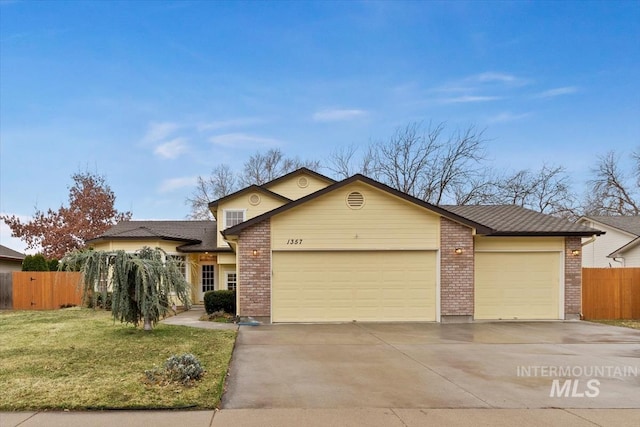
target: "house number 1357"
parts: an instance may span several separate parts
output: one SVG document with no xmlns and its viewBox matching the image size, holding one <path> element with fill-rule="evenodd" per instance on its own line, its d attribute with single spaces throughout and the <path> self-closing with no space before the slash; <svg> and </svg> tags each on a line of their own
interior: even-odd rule
<svg viewBox="0 0 640 427">
<path fill-rule="evenodd" d="M 288 239 L 286 244 L 289 245 L 298 245 L 302 244 L 303 240 L 301 239 Z"/>
</svg>

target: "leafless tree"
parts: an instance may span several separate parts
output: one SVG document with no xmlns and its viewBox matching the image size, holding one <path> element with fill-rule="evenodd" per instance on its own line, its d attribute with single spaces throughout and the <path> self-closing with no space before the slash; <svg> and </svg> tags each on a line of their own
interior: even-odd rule
<svg viewBox="0 0 640 427">
<path fill-rule="evenodd" d="M 229 166 L 224 163 L 215 167 L 212 172 L 208 177 L 199 176 L 197 179 L 197 184 L 195 189 L 191 196 L 187 198 L 187 202 L 191 205 L 191 212 L 189 216 L 190 219 L 199 220 L 212 219 L 212 215 L 208 206 L 210 202 L 216 200 L 234 192 L 237 188 L 237 180 L 236 176 Z"/>
<path fill-rule="evenodd" d="M 544 165 L 538 171 L 524 170 L 516 171 L 499 179 L 495 183 L 494 204 L 515 204 L 539 212 L 567 218 L 575 218 L 577 214 L 576 200 L 571 188 L 570 179 L 564 167 Z"/>
<path fill-rule="evenodd" d="M 484 158 L 484 141 L 483 132 L 472 126 L 460 131 L 453 132 L 448 138 L 444 136 L 445 124 L 441 123 L 435 126 L 430 125 L 425 129 L 422 124 L 414 122 L 398 129 L 390 139 L 375 143 L 371 148 L 372 167 L 373 177 L 396 189 L 431 203 L 438 204 L 474 198 L 465 191 L 477 191 L 481 175 L 480 163 Z"/>
<path fill-rule="evenodd" d="M 369 145 L 363 155 L 359 155 L 359 148 L 355 145 L 348 145 L 350 146 L 341 147 L 331 152 L 327 161 L 326 168 L 338 179 L 345 179 L 355 174 L 359 173 L 368 176 L 373 175 L 373 150 Z"/>
<path fill-rule="evenodd" d="M 298 158 L 285 157 L 280 149 L 271 149 L 264 153 L 257 152 L 249 158 L 249 160 L 244 164 L 242 173 L 239 176 L 239 182 L 242 187 L 253 185 L 261 185 L 272 180 L 302 167 L 306 167 L 313 170 L 319 169 L 320 165 L 319 161 L 303 161 Z"/>
<path fill-rule="evenodd" d="M 584 210 L 587 215 L 640 215 L 640 162 L 638 152 L 633 154 L 636 163 L 635 170 L 638 179 L 634 186 L 630 181 L 630 177 L 624 170 L 620 163 L 620 156 L 612 151 L 603 156 L 599 157 L 596 165 L 592 170 L 593 178 L 588 182 L 590 190 L 586 198 Z"/>
<path fill-rule="evenodd" d="M 302 161 L 297 158 L 286 158 L 279 149 L 272 149 L 264 153 L 257 152 L 244 163 L 242 173 L 236 173 L 227 164 L 222 164 L 215 167 L 209 176 L 199 176 L 193 193 L 185 200 L 191 205 L 190 219 L 198 220 L 213 219 L 212 215 L 208 207 L 209 203 L 232 193 L 240 188 L 255 184 L 261 185 L 278 177 L 302 167 L 306 167 L 316 171 L 320 166 L 319 161 Z"/>
</svg>

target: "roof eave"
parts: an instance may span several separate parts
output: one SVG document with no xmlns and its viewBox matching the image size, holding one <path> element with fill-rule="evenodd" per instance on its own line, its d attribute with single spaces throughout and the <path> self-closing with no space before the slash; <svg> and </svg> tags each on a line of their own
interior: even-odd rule
<svg viewBox="0 0 640 427">
<path fill-rule="evenodd" d="M 496 231 L 486 236 L 505 237 L 546 237 L 590 237 L 594 235 L 600 235 L 605 233 L 598 230 L 596 233 L 589 231 L 551 231 L 547 232 L 541 231 L 537 232 L 529 231 Z"/>
</svg>

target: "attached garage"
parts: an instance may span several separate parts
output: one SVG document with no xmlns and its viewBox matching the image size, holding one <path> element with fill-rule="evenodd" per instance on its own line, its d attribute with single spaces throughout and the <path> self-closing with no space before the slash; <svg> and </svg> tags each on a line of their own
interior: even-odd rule
<svg viewBox="0 0 640 427">
<path fill-rule="evenodd" d="M 474 318 L 480 320 L 516 319 L 523 320 L 535 319 L 542 320 L 564 318 L 561 310 L 562 276 L 562 265 L 563 253 L 555 250 L 563 242 L 559 239 L 548 239 L 536 242 L 535 238 L 528 246 L 538 246 L 540 251 L 524 251 L 517 247 L 518 240 L 501 245 L 499 241 L 486 245 L 480 243 L 475 255 L 475 285 Z M 507 245 L 512 250 L 503 250 Z M 494 249 L 490 251 L 481 251 L 484 249 Z"/>
<path fill-rule="evenodd" d="M 331 251 L 289 252 L 273 252 L 272 265 L 272 322 L 392 321 L 436 321 L 436 251 Z"/>
</svg>

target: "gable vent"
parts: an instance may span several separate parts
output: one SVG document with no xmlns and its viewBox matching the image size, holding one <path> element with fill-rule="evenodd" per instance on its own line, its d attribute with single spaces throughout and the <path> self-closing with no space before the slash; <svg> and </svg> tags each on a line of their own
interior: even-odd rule
<svg viewBox="0 0 640 427">
<path fill-rule="evenodd" d="M 364 204 L 364 195 L 359 192 L 355 191 L 350 193 L 349 193 L 346 200 L 348 206 L 353 209 L 360 209 Z"/>
<path fill-rule="evenodd" d="M 260 203 L 261 199 L 259 195 L 255 193 L 254 193 L 250 195 L 249 199 L 249 203 L 254 206 L 258 205 Z"/>
<path fill-rule="evenodd" d="M 303 176 L 298 179 L 297 183 L 300 188 L 306 188 L 309 184 L 309 182 L 307 178 Z"/>
</svg>

